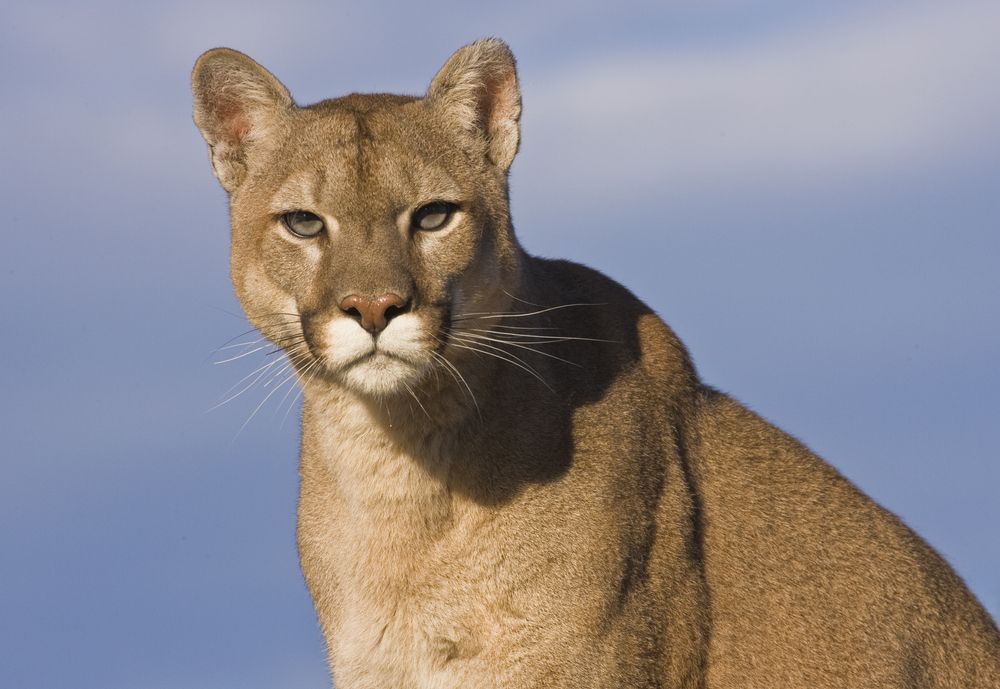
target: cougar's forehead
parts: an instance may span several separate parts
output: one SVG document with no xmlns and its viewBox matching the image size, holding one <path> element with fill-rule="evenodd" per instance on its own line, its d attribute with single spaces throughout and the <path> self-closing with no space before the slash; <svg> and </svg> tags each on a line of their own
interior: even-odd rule
<svg viewBox="0 0 1000 689">
<path fill-rule="evenodd" d="M 413 102 L 367 111 L 329 105 L 312 112 L 308 110 L 294 133 L 288 151 L 294 161 L 275 193 L 272 205 L 286 210 L 300 207 L 323 208 L 359 217 L 354 218 L 392 215 L 410 204 L 463 195 L 464 191 L 459 183 L 464 157 L 459 147 L 445 135 L 419 104 Z"/>
</svg>

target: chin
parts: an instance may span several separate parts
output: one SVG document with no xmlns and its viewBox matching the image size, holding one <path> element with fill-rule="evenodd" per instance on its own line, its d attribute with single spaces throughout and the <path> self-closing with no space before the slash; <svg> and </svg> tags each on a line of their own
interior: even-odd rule
<svg viewBox="0 0 1000 689">
<path fill-rule="evenodd" d="M 408 394 L 407 387 L 411 389 L 424 378 L 425 368 L 391 355 L 377 352 L 372 355 L 340 372 L 339 375 L 345 386 L 358 393 L 374 397 L 384 397 L 397 394 Z"/>
</svg>

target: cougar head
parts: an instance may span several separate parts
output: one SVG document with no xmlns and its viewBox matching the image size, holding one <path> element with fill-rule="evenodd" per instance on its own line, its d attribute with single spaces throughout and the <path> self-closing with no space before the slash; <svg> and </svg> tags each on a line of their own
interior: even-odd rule
<svg viewBox="0 0 1000 689">
<path fill-rule="evenodd" d="M 505 308 L 518 278 L 521 254 L 510 224 L 506 177 L 519 143 L 520 98 L 513 55 L 502 41 L 489 39 L 461 48 L 441 68 L 423 97 L 354 94 L 300 108 L 277 78 L 244 54 L 220 47 L 201 55 L 193 70 L 194 119 L 209 146 L 214 172 L 229 196 L 232 231 L 231 276 L 239 299 L 252 324 L 286 351 L 298 370 L 367 395 L 388 396 L 422 380 L 433 367 L 435 357 L 448 355 L 448 327 L 461 313 Z"/>
</svg>

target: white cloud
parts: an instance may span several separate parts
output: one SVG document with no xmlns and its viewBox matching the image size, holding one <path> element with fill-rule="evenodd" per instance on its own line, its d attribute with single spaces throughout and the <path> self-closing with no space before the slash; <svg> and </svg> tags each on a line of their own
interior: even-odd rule
<svg viewBox="0 0 1000 689">
<path fill-rule="evenodd" d="M 714 193 L 720 188 L 781 188 L 797 181 L 820 182 L 855 180 L 974 151 L 984 140 L 999 141 L 1000 93 L 995 71 L 1000 61 L 1000 4 L 978 1 L 897 6 L 893 11 L 850 16 L 837 24 L 746 44 L 732 50 L 625 52 L 580 66 L 574 73 L 554 72 L 541 79 L 525 78 L 525 158 L 530 158 L 529 172 L 577 196 L 607 190 L 667 188 L 680 193 Z"/>
</svg>

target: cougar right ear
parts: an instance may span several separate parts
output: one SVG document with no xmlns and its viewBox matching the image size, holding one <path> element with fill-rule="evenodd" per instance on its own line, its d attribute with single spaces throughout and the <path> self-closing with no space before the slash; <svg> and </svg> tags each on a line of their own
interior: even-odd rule
<svg viewBox="0 0 1000 689">
<path fill-rule="evenodd" d="M 288 90 L 269 72 L 249 57 L 237 51 L 226 48 L 218 48 L 205 52 L 197 61 L 192 72 L 192 86 L 194 97 L 194 119 L 210 149 L 214 172 L 224 188 L 231 193 L 240 185 L 246 174 L 248 154 L 256 147 L 264 146 L 277 135 L 283 114 L 295 105 Z"/>
<path fill-rule="evenodd" d="M 504 42 L 495 38 L 488 38 L 466 46 L 455 52 L 434 78 L 427 93 L 427 101 L 448 113 L 451 120 L 463 129 L 481 137 L 486 146 L 486 153 L 491 162 L 505 172 L 509 169 L 519 147 L 520 131 L 521 99 L 514 56 Z"/>
</svg>

